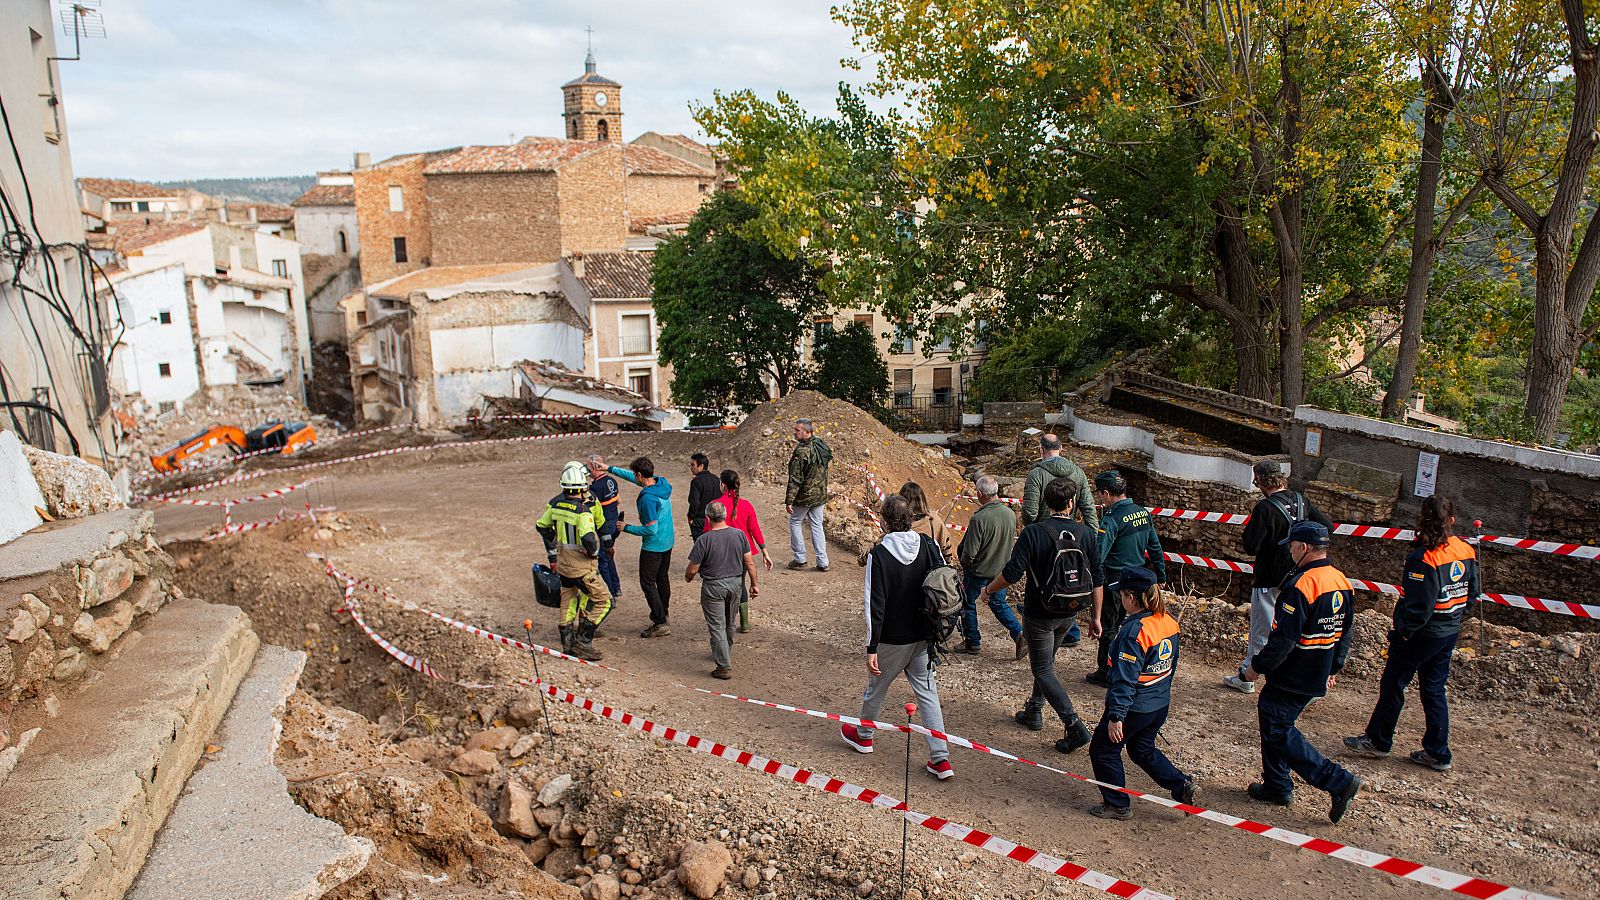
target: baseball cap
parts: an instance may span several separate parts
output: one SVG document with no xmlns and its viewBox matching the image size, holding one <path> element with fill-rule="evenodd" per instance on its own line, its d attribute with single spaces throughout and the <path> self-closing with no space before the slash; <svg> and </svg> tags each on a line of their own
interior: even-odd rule
<svg viewBox="0 0 1600 900">
<path fill-rule="evenodd" d="M 1259 460 L 1253 464 L 1253 476 L 1258 481 L 1265 479 L 1275 479 L 1286 475 L 1282 463 L 1272 460 Z"/>
<path fill-rule="evenodd" d="M 1122 570 L 1119 580 L 1110 585 L 1109 589 L 1113 591 L 1125 590 L 1140 594 L 1146 591 L 1159 582 L 1156 576 L 1150 569 L 1142 567 L 1133 567 Z"/>
<path fill-rule="evenodd" d="M 1280 541 L 1280 545 L 1286 545 L 1292 542 L 1300 542 L 1311 546 L 1320 547 L 1327 546 L 1330 542 L 1330 537 L 1327 528 L 1319 523 L 1312 521 L 1301 521 L 1293 525 L 1284 539 Z"/>
<path fill-rule="evenodd" d="M 1126 480 L 1118 470 L 1113 469 L 1102 472 L 1095 476 L 1094 485 L 1096 490 L 1104 490 L 1112 494 L 1121 494 L 1126 493 L 1127 485 Z"/>
</svg>

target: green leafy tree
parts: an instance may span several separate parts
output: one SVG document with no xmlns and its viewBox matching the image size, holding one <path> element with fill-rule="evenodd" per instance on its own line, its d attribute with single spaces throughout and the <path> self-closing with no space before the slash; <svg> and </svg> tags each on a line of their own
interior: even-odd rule
<svg viewBox="0 0 1600 900">
<path fill-rule="evenodd" d="M 814 366 L 810 381 L 812 388 L 828 396 L 848 402 L 864 410 L 875 411 L 882 408 L 889 392 L 887 363 L 877 347 L 876 337 L 864 323 L 853 322 L 841 330 L 835 331 L 819 343 L 811 355 Z"/>
<path fill-rule="evenodd" d="M 769 381 L 781 397 L 803 380 L 806 371 L 800 352 L 801 340 L 814 312 L 824 308 L 818 273 L 806 260 L 779 256 L 747 228 L 758 212 L 736 192 L 720 192 L 702 206 L 682 235 L 666 242 L 656 251 L 653 267 L 654 304 L 660 328 L 660 362 L 674 368 L 673 397 L 677 403 L 716 406 L 735 404 L 749 405 L 769 399 Z"/>
</svg>

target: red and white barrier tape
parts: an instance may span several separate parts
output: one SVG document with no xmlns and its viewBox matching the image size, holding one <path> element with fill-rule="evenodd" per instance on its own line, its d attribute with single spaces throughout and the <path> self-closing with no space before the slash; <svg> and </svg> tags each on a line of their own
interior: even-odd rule
<svg viewBox="0 0 1600 900">
<path fill-rule="evenodd" d="M 1044 764 L 964 737 L 911 724 L 899 724 L 871 720 L 671 683 L 699 694 L 856 726 L 930 736 L 971 750 L 1037 768 L 1183 812 L 1197 818 L 1439 888 L 1478 898 L 1543 898 L 1540 894 L 1283 829 L 1116 785 Z M 518 649 L 535 651 L 636 678 L 643 677 L 622 669 L 582 660 L 558 651 L 506 637 L 398 599 L 392 592 L 337 570 L 324 560 L 330 574 L 352 587 L 358 585 L 408 610 L 420 612 L 470 634 Z"/>
<path fill-rule="evenodd" d="M 633 729 L 767 775 L 873 806 L 893 810 L 910 822 L 950 838 L 1119 897 L 1141 900 L 1174 900 L 1166 895 L 944 818 L 915 812 L 903 801 L 832 776 L 772 760 L 741 749 L 705 739 L 684 730 L 667 726 L 562 690 L 539 679 L 519 678 L 513 683 L 540 691 L 554 699 Z M 362 631 L 390 656 L 421 675 L 467 688 L 486 689 L 501 686 L 456 681 L 441 675 L 422 659 L 399 648 L 367 624 L 354 597 L 355 581 L 346 579 L 344 608 Z"/>
<path fill-rule="evenodd" d="M 330 512 L 334 511 L 334 507 L 317 507 L 291 513 L 284 511 L 270 519 L 244 523 L 229 523 L 220 530 L 203 536 L 201 540 L 205 542 L 211 542 L 227 536 L 256 530 L 285 522 L 307 517 L 314 521 L 317 513 Z"/>
<path fill-rule="evenodd" d="M 1484 534 L 1481 541 L 1536 552 L 1586 559 L 1600 559 L 1600 547 L 1572 543 Z M 1336 523 L 1332 532 L 1338 535 L 1385 539 L 1409 542 L 1415 539 L 1415 530 L 1400 528 Z M 1179 519 L 1234 525 L 1243 525 L 1249 520 L 1249 515 L 1154 507 L 1149 510 L 1154 515 Z"/>
<path fill-rule="evenodd" d="M 174 497 L 158 498 L 163 502 L 184 505 L 219 507 L 228 507 L 241 505 L 282 496 L 303 489 L 312 484 L 324 480 L 326 477 L 316 477 L 302 482 L 251 496 L 236 498 L 210 499 L 190 499 Z"/>
<path fill-rule="evenodd" d="M 274 469 L 266 469 L 242 473 L 212 482 L 168 492 L 134 498 L 133 502 L 161 501 L 218 487 L 274 475 L 314 469 L 406 453 L 459 448 L 575 438 L 587 438 L 633 434 L 638 432 L 607 430 L 590 432 L 568 433 L 440 442 L 435 444 L 402 446 L 349 456 Z"/>
<path fill-rule="evenodd" d="M 1483 592 L 1482 597 L 1500 605 L 1538 611 L 1569 615 L 1581 618 L 1600 618 L 1600 605 L 1587 604 L 1501 593 Z M 1168 561 L 1200 567 L 1217 569 L 1247 574 L 1254 573 L 1252 564 L 1169 552 L 1164 552 L 1164 558 Z M 1404 594 L 1401 587 L 1388 583 L 1350 578 L 1351 584 L 1359 589 L 1397 596 Z"/>
</svg>

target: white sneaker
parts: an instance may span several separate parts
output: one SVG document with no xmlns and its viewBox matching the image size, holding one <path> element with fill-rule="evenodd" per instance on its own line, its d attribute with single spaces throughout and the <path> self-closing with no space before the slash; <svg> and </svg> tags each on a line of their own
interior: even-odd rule
<svg viewBox="0 0 1600 900">
<path fill-rule="evenodd" d="M 1228 687 L 1243 693 L 1248 694 L 1254 693 L 1256 689 L 1255 683 L 1250 681 L 1246 681 L 1238 675 L 1225 675 L 1222 682 Z"/>
</svg>

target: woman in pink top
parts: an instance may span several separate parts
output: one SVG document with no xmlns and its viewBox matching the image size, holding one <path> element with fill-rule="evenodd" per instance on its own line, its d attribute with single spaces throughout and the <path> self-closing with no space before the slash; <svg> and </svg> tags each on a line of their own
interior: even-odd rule
<svg viewBox="0 0 1600 900">
<path fill-rule="evenodd" d="M 744 532 L 752 549 L 752 556 L 759 551 L 769 572 L 773 569 L 773 563 L 765 547 L 765 541 L 753 505 L 748 501 L 740 498 L 740 476 L 734 470 L 722 470 L 720 478 L 725 491 L 719 500 L 728 511 L 727 525 Z M 746 633 L 750 630 L 748 593 L 741 597 L 739 632 Z"/>
</svg>

